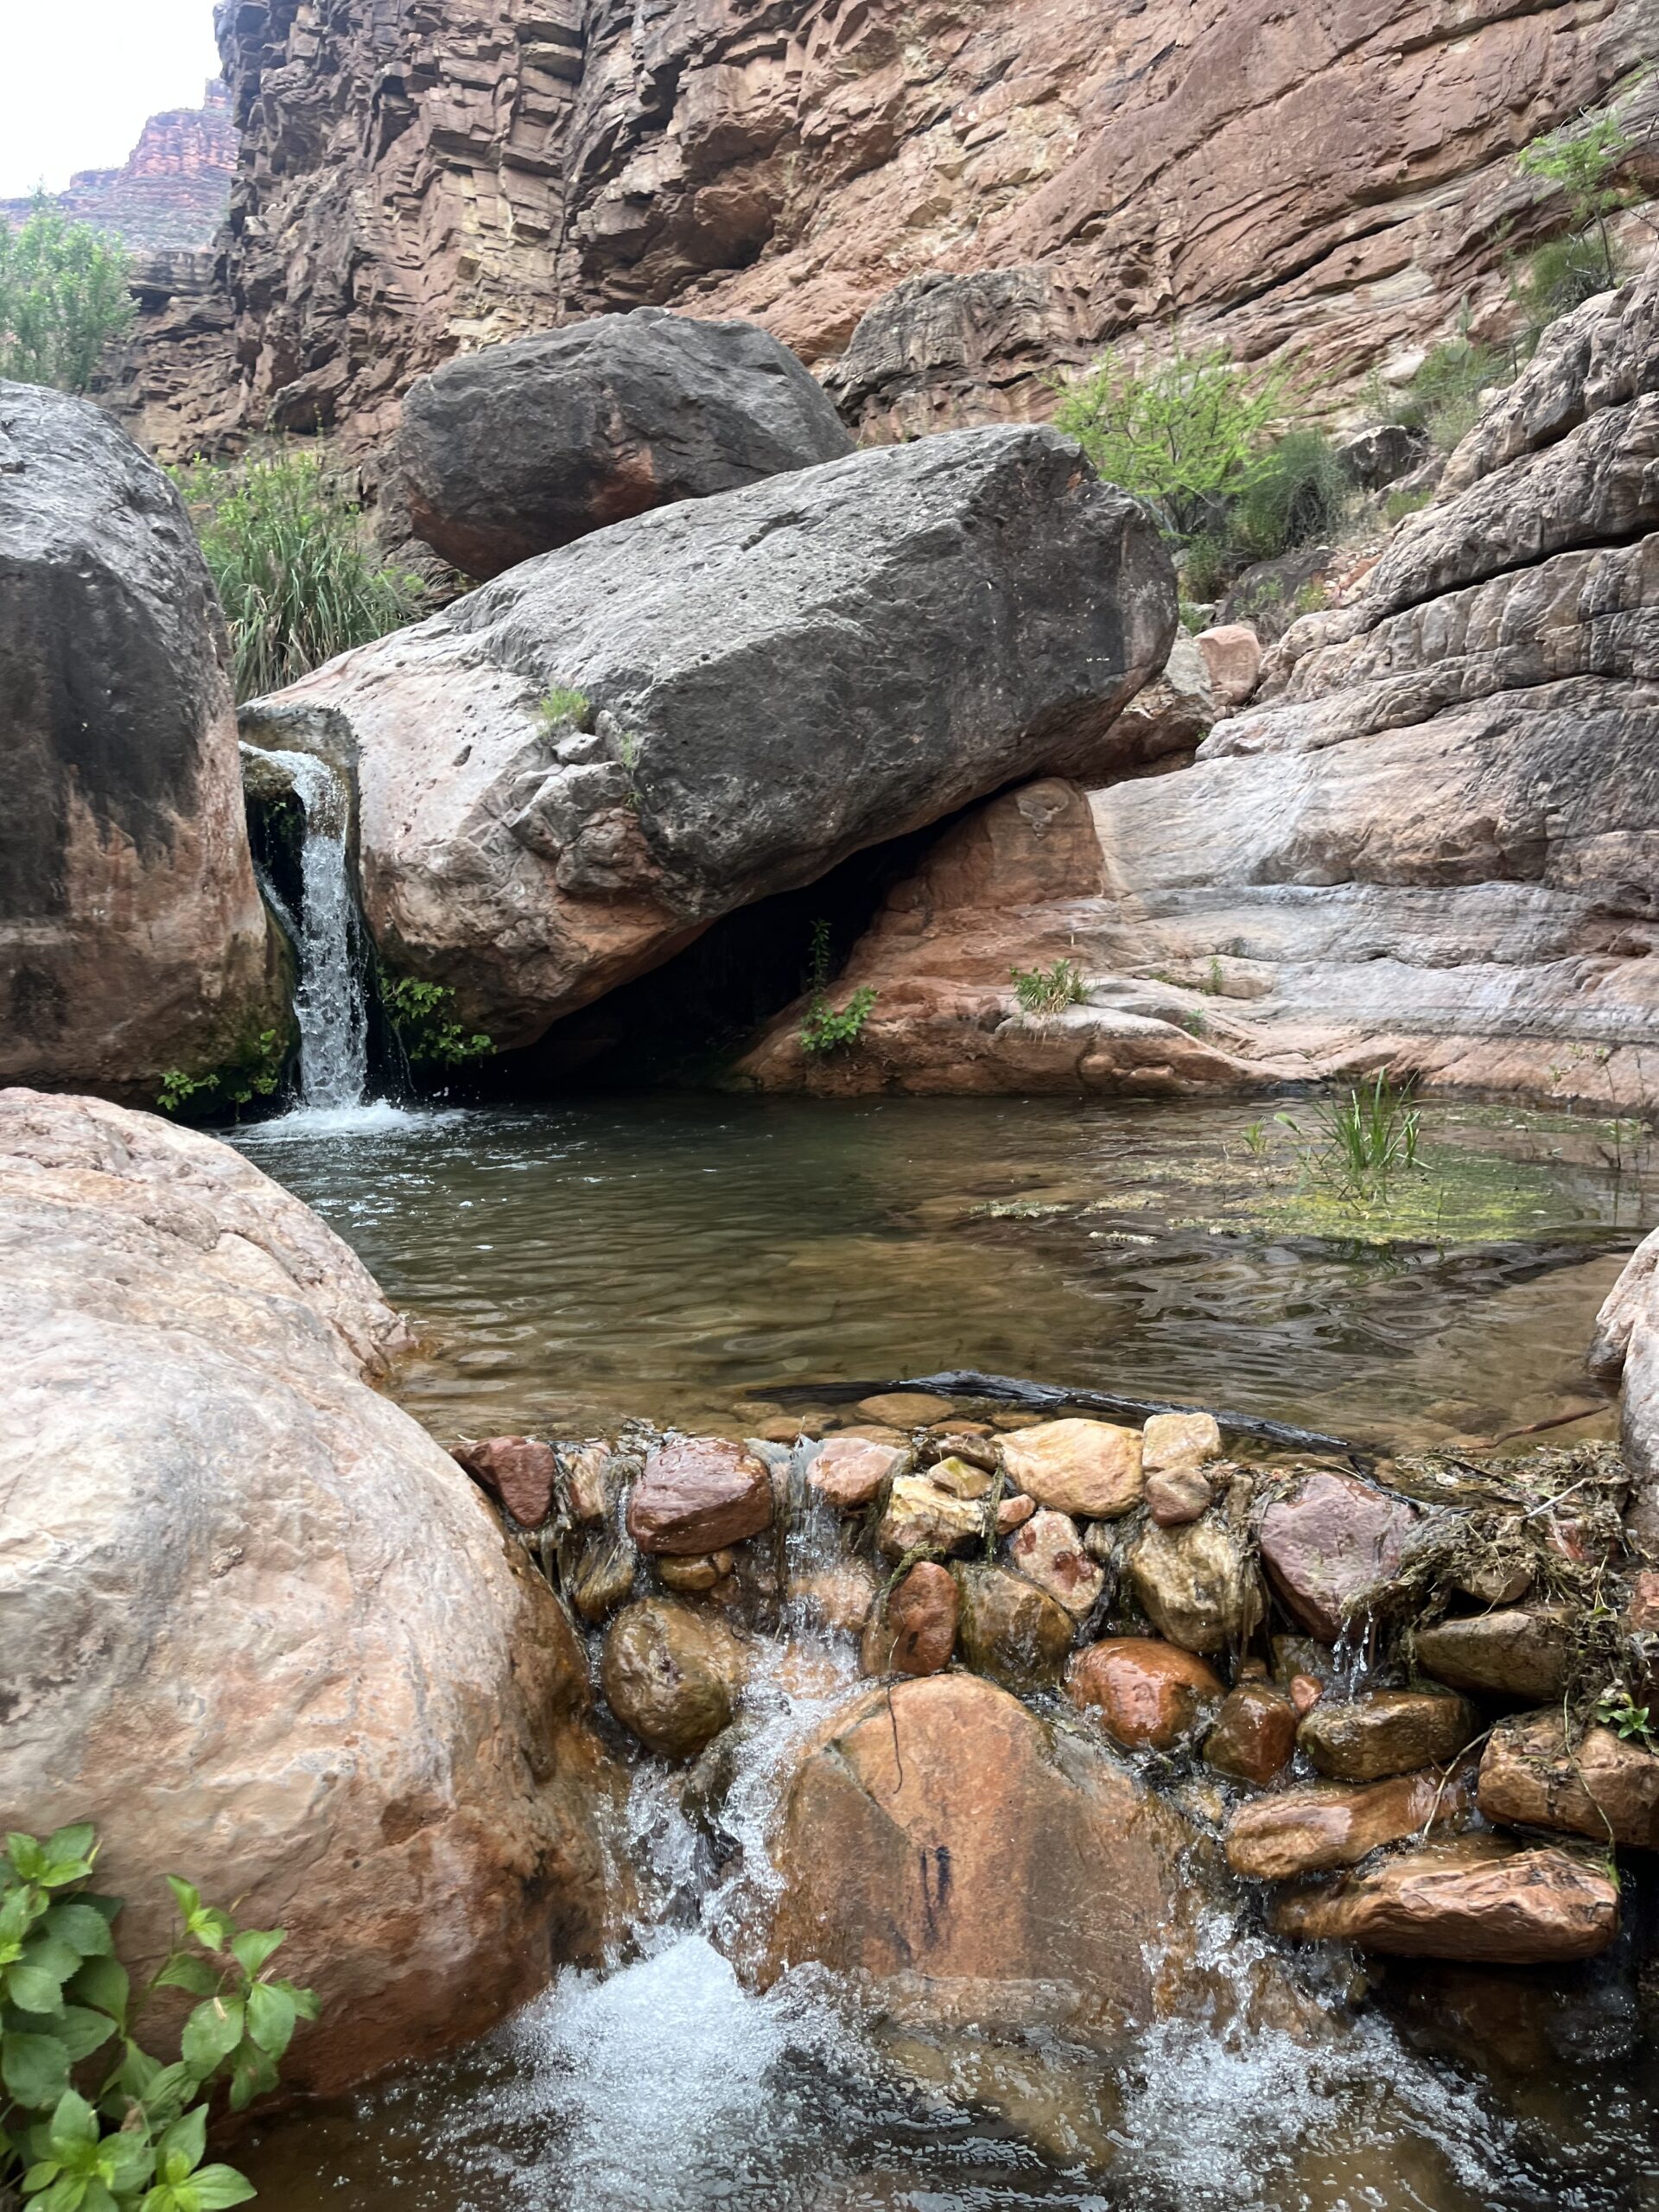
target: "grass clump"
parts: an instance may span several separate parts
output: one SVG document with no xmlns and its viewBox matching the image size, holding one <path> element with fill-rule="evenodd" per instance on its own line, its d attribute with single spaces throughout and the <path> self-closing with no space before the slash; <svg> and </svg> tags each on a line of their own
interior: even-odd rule
<svg viewBox="0 0 1659 2212">
<path fill-rule="evenodd" d="M 537 712 L 545 728 L 550 732 L 588 729 L 590 726 L 591 709 L 588 696 L 579 690 L 562 685 L 554 685 L 537 702 Z"/>
<path fill-rule="evenodd" d="M 1071 959 L 1059 958 L 1049 968 L 1025 970 L 1016 967 L 1010 971 L 1019 1004 L 1026 1014 L 1040 1017 L 1056 1015 L 1086 1000 L 1087 991 L 1080 969 Z"/>
<path fill-rule="evenodd" d="M 1431 347 L 1408 384 L 1392 394 L 1374 393 L 1374 403 L 1383 417 L 1426 434 L 1437 449 L 1450 452 L 1473 427 L 1481 411 L 1483 392 L 1511 383 L 1519 364 L 1512 349 L 1480 344 L 1463 334 Z"/>
<path fill-rule="evenodd" d="M 410 1065 L 455 1067 L 483 1058 L 493 1050 L 493 1041 L 485 1032 L 468 1032 L 452 1016 L 455 996 L 452 988 L 410 977 L 381 978 L 381 1003 Z"/>
<path fill-rule="evenodd" d="M 129 255 L 85 223 L 71 223 L 41 194 L 36 196 L 30 213 L 16 230 L 0 218 L 0 377 L 84 395 L 105 351 L 129 327 L 136 310 L 129 286 Z"/>
<path fill-rule="evenodd" d="M 271 1974 L 270 1962 L 285 1932 L 243 1929 L 185 1881 L 168 1878 L 182 1923 L 178 1940 L 153 1975 L 137 1986 L 115 1955 L 114 1928 L 124 1902 L 89 1888 L 99 1848 L 92 1822 L 63 1827 L 44 1840 L 10 1834 L 0 1865 L 0 2200 L 41 2212 L 217 2212 L 254 2197 L 254 2187 L 231 2165 L 204 2163 L 211 2094 L 225 2081 L 233 2111 L 276 2087 L 281 2063 L 299 2022 L 318 2018 L 313 1993 Z M 158 1990 L 181 1991 L 197 2000 L 181 2025 L 178 2058 L 164 2064 L 137 2040 L 142 2013 Z"/>
<path fill-rule="evenodd" d="M 365 540 L 359 506 L 317 454 L 286 451 L 230 467 L 200 461 L 174 474 L 196 529 L 229 625 L 238 702 L 281 688 L 352 646 L 369 642 L 418 618 L 423 587 L 419 579 L 379 563 Z"/>
<path fill-rule="evenodd" d="M 1344 1097 L 1317 1103 L 1312 1131 L 1303 1129 L 1288 1114 L 1275 1117 L 1305 1142 L 1306 1163 L 1345 1196 L 1361 1204 L 1385 1203 L 1392 1177 L 1417 1168 L 1421 1117 L 1407 1089 L 1395 1085 L 1381 1069 L 1371 1081 L 1350 1090 Z"/>
<path fill-rule="evenodd" d="M 809 969 L 810 1001 L 797 1039 L 803 1052 L 812 1056 L 826 1054 L 857 1045 L 878 995 L 874 987 L 864 986 L 855 990 L 845 1007 L 838 1011 L 830 1006 L 827 995 L 831 960 L 830 923 L 820 918 L 812 926 Z"/>
</svg>

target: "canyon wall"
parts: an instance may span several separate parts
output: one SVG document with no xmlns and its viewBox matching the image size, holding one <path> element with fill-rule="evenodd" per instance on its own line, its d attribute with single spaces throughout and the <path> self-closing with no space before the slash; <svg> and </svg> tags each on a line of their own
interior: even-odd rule
<svg viewBox="0 0 1659 2212">
<path fill-rule="evenodd" d="M 1503 319 L 1513 252 L 1560 225 L 1560 208 L 1516 175 L 1512 155 L 1538 133 L 1624 91 L 1640 116 L 1656 101 L 1635 74 L 1659 47 L 1659 0 L 227 0 L 219 21 L 242 153 L 209 298 L 198 270 L 156 290 L 117 397 L 149 443 L 168 452 L 276 427 L 339 429 L 360 449 L 384 437 L 410 378 L 460 349 L 596 312 L 645 303 L 759 319 L 826 375 L 853 425 L 879 436 L 1042 410 L 1041 371 L 1179 316 L 1253 357 L 1293 340 L 1335 388 L 1451 327 L 1466 301 L 1478 327 Z"/>
<path fill-rule="evenodd" d="M 167 110 L 149 118 L 128 160 L 118 168 L 77 172 L 65 192 L 50 197 L 53 205 L 67 217 L 118 239 L 136 251 L 172 253 L 207 247 L 226 215 L 238 145 L 226 84 L 220 79 L 207 86 L 201 108 Z M 30 200 L 0 200 L 0 219 L 16 225 L 29 216 Z"/>
</svg>

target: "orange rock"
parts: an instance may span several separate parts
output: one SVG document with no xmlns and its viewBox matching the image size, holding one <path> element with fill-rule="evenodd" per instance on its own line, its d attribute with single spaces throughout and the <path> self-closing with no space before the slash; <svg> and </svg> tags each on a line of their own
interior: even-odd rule
<svg viewBox="0 0 1659 2212">
<path fill-rule="evenodd" d="M 917 1677 L 937 1674 L 948 1665 L 955 1646 L 960 1604 L 957 1582 L 949 1570 L 936 1562 L 919 1561 L 891 1592 L 885 1608 L 874 1611 L 865 1630 L 861 1659 L 866 1673 L 897 1673 Z"/>
<path fill-rule="evenodd" d="M 1472 1761 L 1448 1777 L 1431 1770 L 1356 1789 L 1315 1784 L 1251 1801 L 1236 1810 L 1228 1827 L 1225 1853 L 1235 1871 L 1255 1879 L 1281 1881 L 1359 1864 L 1375 1850 L 1435 1827 L 1462 1826 L 1473 1809 Z"/>
<path fill-rule="evenodd" d="M 1002 1461 L 1011 1481 L 1042 1505 L 1084 1518 L 1116 1518 L 1131 1510 L 1142 1495 L 1141 1440 L 1139 1432 L 1100 1421 L 1070 1419 L 1045 1423 L 1002 1438 Z"/>
<path fill-rule="evenodd" d="M 505 1507 L 516 1522 L 526 1529 L 540 1528 L 551 1509 L 559 1464 L 550 1446 L 520 1436 L 505 1436 L 455 1446 L 452 1454 L 459 1465 Z"/>
<path fill-rule="evenodd" d="M 715 1438 L 692 1438 L 668 1443 L 648 1454 L 644 1471 L 629 1497 L 626 1516 L 627 1530 L 641 1551 L 648 1554 L 701 1554 L 754 1535 L 771 1524 L 773 1507 L 770 1474 L 764 1462 L 734 1442 Z"/>
<path fill-rule="evenodd" d="M 1104 1568 L 1084 1552 L 1075 1522 L 1064 1514 L 1045 1510 L 1036 1511 L 1013 1535 L 1007 1548 L 1009 1563 L 1018 1572 L 1048 1593 L 1079 1620 L 1091 1611 L 1104 1586 Z"/>
<path fill-rule="evenodd" d="M 1037 1510 L 1035 1500 L 1025 1494 L 1016 1492 L 1001 1499 L 996 1509 L 995 1527 L 998 1536 L 1008 1535 L 1030 1520 Z"/>
<path fill-rule="evenodd" d="M 1592 1727 L 1576 1745 L 1568 1742 L 1560 1710 L 1554 1707 L 1500 1722 L 1494 1729 L 1480 1764 L 1480 1808 L 1489 1819 L 1586 1835 L 1604 1845 L 1618 1844 L 1647 1848 L 1659 1847 L 1659 1757 L 1605 1727 Z"/>
<path fill-rule="evenodd" d="M 1302 1941 L 1347 1941 L 1383 1954 L 1519 1965 L 1562 1962 L 1597 1956 L 1611 1944 L 1618 1930 L 1618 1890 L 1609 1876 L 1556 1848 L 1518 1849 L 1496 1837 L 1481 1835 L 1430 1843 L 1388 1860 L 1372 1872 L 1281 1898 L 1270 1915 L 1274 1932 Z"/>
<path fill-rule="evenodd" d="M 1077 1654 L 1068 1670 L 1065 1688 L 1073 1702 L 1097 1714 L 1103 1729 L 1118 1743 L 1133 1749 L 1173 1750 L 1191 1740 L 1209 1723 L 1227 1694 L 1222 1681 L 1200 1657 L 1152 1638 L 1119 1637 L 1100 1640 Z"/>
<path fill-rule="evenodd" d="M 948 1419 L 953 1411 L 950 1401 L 930 1393 L 898 1391 L 877 1394 L 859 1402 L 856 1410 L 868 1421 L 906 1431 Z"/>
<path fill-rule="evenodd" d="M 1249 1681 L 1236 1688 L 1225 1700 L 1203 1749 L 1206 1763 L 1229 1777 L 1265 1787 L 1286 1767 L 1294 1751 L 1298 1716 L 1287 1696 L 1265 1685 Z"/>
<path fill-rule="evenodd" d="M 1323 1685 L 1314 1677 L 1300 1673 L 1294 1675 L 1289 1685 L 1289 1695 L 1293 1705 L 1299 1716 L 1305 1716 L 1319 1702 L 1325 1693 Z"/>
<path fill-rule="evenodd" d="M 893 1446 L 843 1434 L 828 1440 L 808 1465 L 807 1482 L 840 1510 L 855 1510 L 870 1503 L 902 1459 L 903 1452 Z"/>
<path fill-rule="evenodd" d="M 1342 1781 L 1367 1782 L 1431 1765 L 1447 1764 L 1477 1734 L 1479 1724 L 1474 1708 L 1462 1696 L 1391 1690 L 1364 1693 L 1349 1700 L 1324 1696 L 1299 1725 L 1299 1742 L 1322 1774 Z"/>
</svg>

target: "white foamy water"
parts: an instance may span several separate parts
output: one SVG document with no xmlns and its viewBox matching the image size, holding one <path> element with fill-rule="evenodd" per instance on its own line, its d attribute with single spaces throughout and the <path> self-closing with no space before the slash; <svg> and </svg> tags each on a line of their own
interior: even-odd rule
<svg viewBox="0 0 1659 2212">
<path fill-rule="evenodd" d="M 330 764 L 311 753 L 272 750 L 264 756 L 282 767 L 304 813 L 305 830 L 302 849 L 302 898 L 298 927 L 299 985 L 294 1007 L 301 1033 L 300 1086 L 302 1108 L 334 1113 L 360 1108 L 367 1089 L 367 1011 L 352 941 L 355 910 L 347 847 L 348 811 L 346 788 Z"/>
</svg>

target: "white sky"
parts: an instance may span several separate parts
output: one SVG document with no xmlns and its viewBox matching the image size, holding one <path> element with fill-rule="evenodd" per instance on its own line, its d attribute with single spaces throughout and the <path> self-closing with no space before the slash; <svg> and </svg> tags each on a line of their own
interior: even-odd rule
<svg viewBox="0 0 1659 2212">
<path fill-rule="evenodd" d="M 120 166 L 149 114 L 166 108 L 200 105 L 204 85 L 219 68 L 212 34 L 213 0 L 0 0 L 0 199 L 24 196 L 42 181 L 49 190 L 61 190 L 73 170 Z"/>
</svg>

